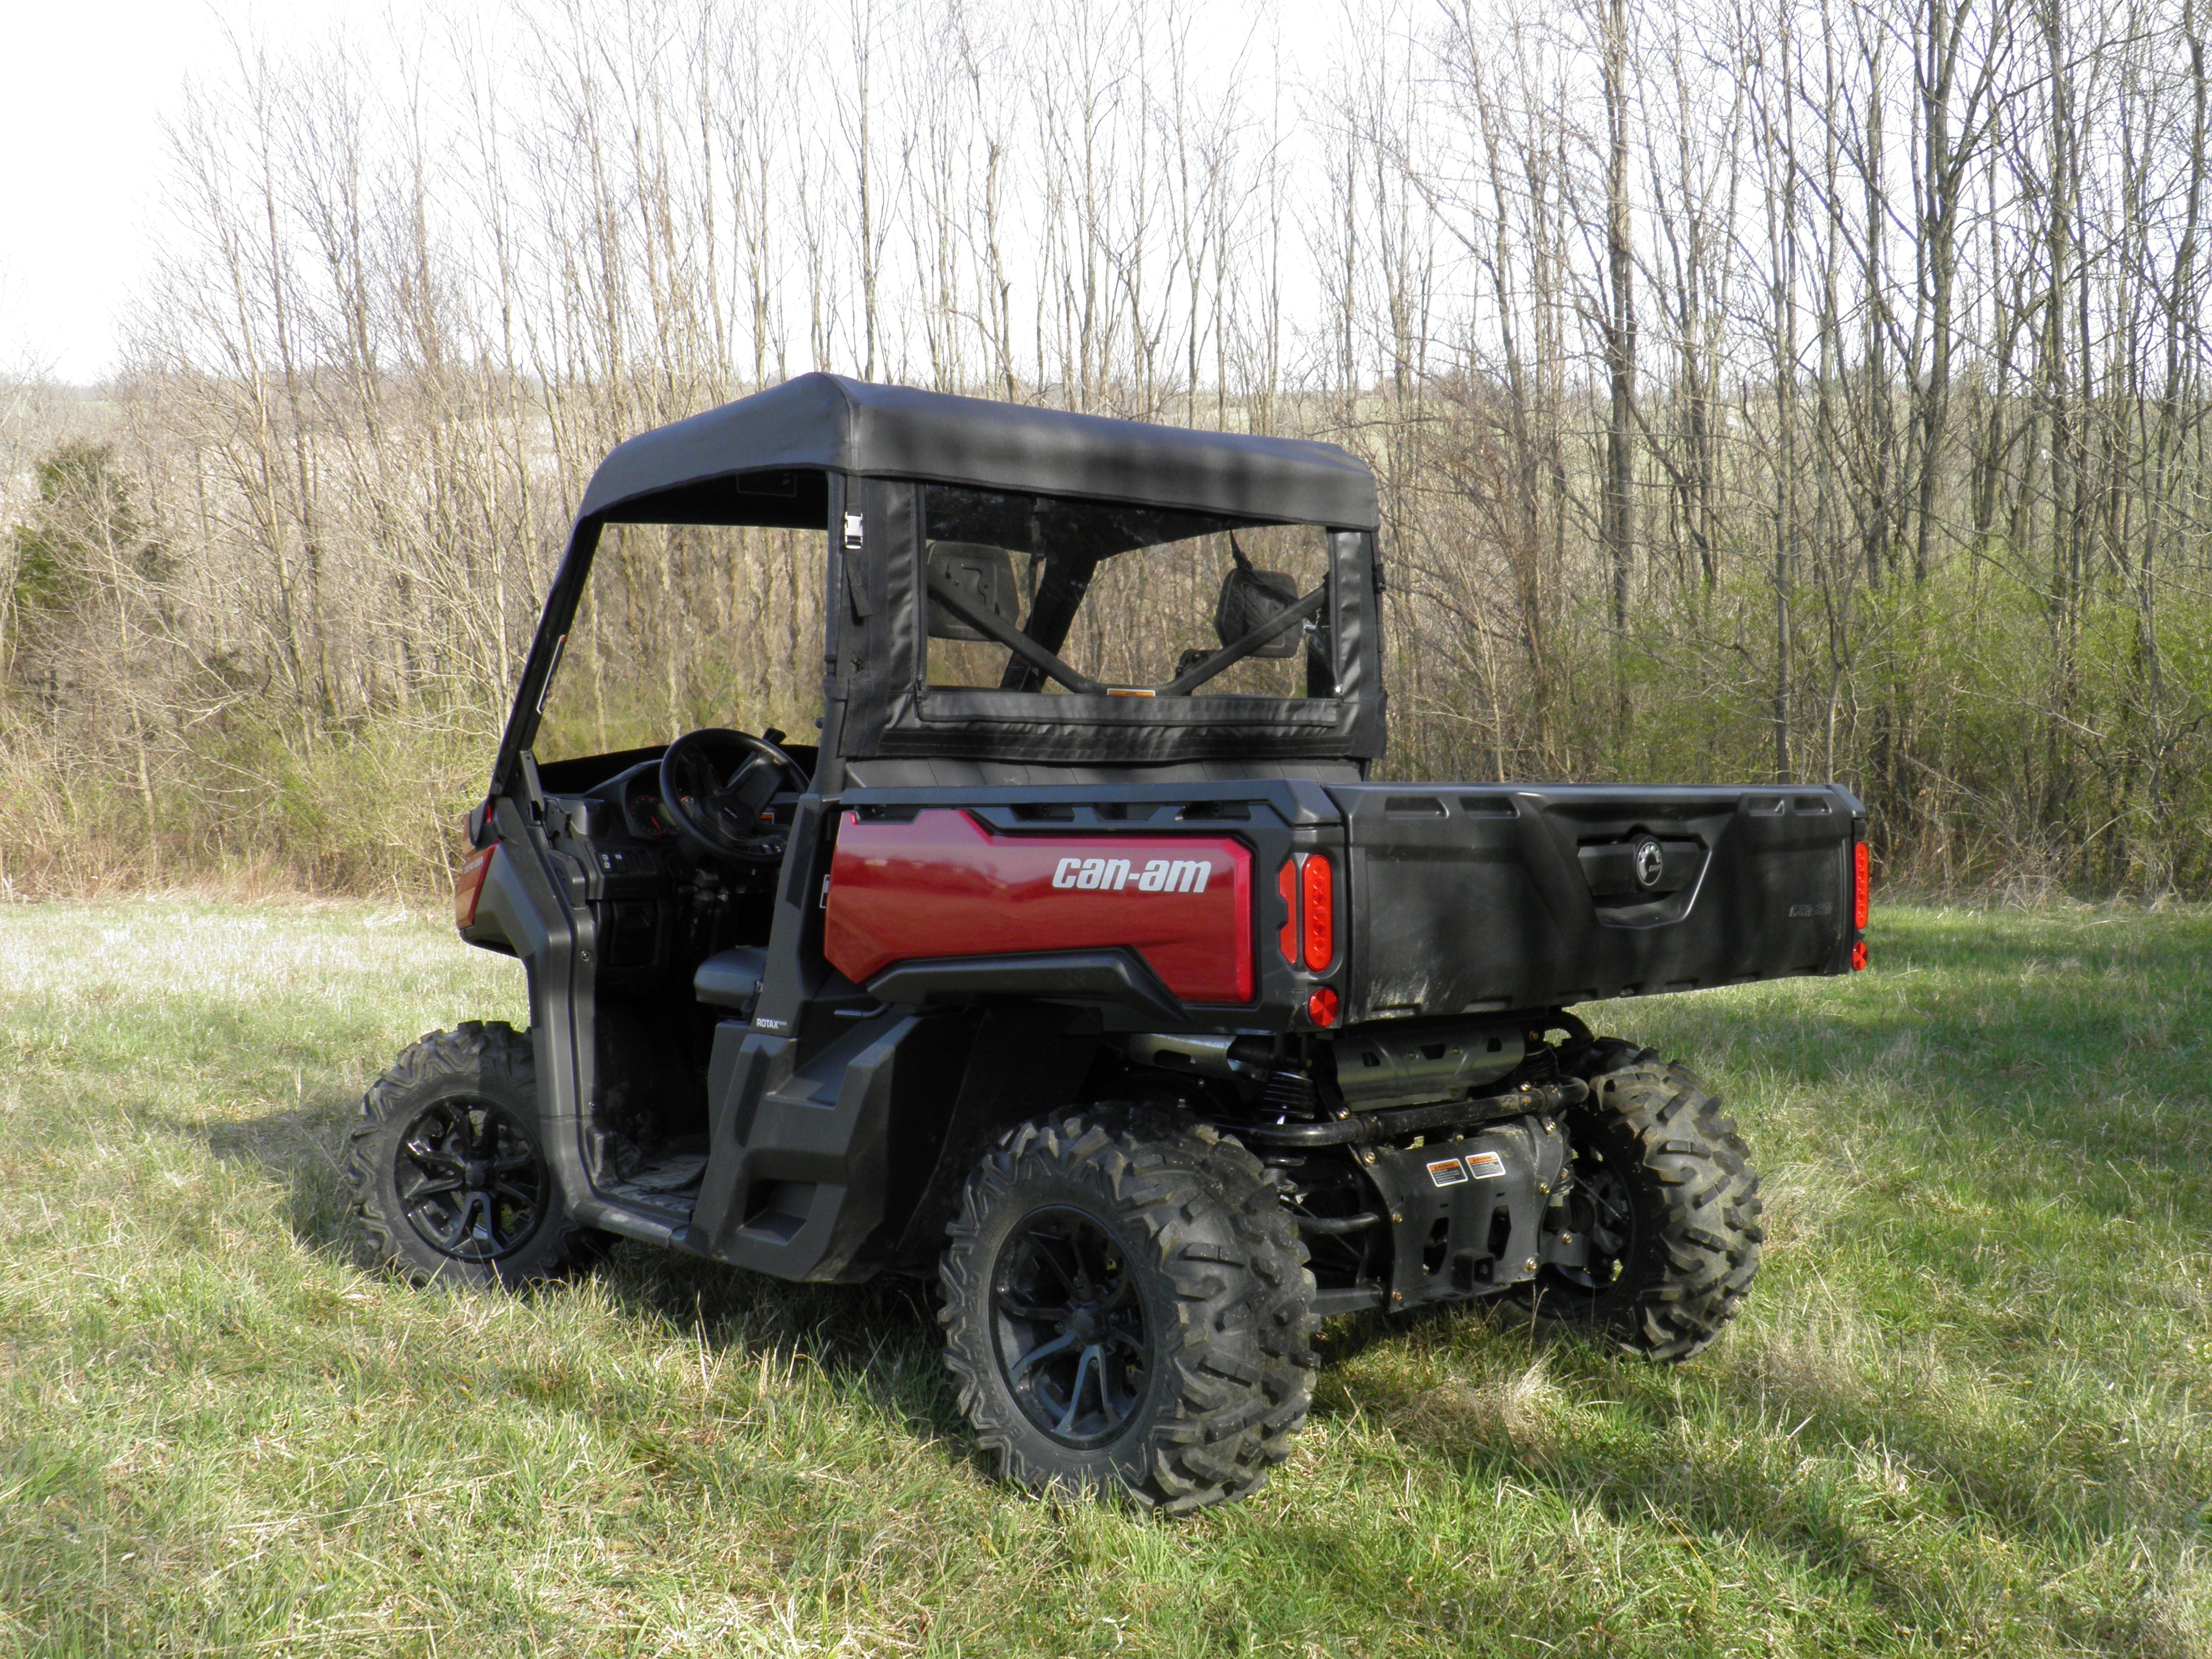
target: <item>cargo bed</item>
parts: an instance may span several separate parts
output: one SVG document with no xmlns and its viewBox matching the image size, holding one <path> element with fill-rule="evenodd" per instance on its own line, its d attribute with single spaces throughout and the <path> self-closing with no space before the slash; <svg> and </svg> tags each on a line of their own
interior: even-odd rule
<svg viewBox="0 0 2212 1659">
<path fill-rule="evenodd" d="M 1863 807 L 1840 787 L 1769 788 L 1530 785 L 1483 787 L 1375 784 L 1328 788 L 1346 824 L 1351 955 L 1345 995 L 1346 1020 L 1533 1008 L 1850 969 L 1853 939 L 1853 844 L 1863 836 Z"/>
</svg>

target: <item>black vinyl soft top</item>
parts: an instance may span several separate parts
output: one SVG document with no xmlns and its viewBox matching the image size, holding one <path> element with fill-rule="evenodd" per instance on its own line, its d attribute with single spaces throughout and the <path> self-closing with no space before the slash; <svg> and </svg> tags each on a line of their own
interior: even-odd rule
<svg viewBox="0 0 2212 1659">
<path fill-rule="evenodd" d="M 854 380 L 817 372 L 628 440 L 609 453 L 590 480 L 531 647 L 493 772 L 493 791 L 506 787 L 535 737 L 544 698 L 592 564 L 601 527 L 609 523 L 778 526 L 830 532 L 823 761 L 934 759 L 1027 766 L 1172 766 L 1196 763 L 1365 763 L 1381 756 L 1386 742 L 1374 536 L 1379 519 L 1373 474 L 1351 453 L 1328 443 L 1159 426 Z M 1328 535 L 1331 572 L 1318 622 L 1333 661 L 1334 692 L 1312 697 L 1117 695 L 1104 686 L 1064 696 L 1036 690 L 931 686 L 924 672 L 923 489 L 931 483 L 1041 500 L 1150 511 L 1142 525 L 1116 520 L 1091 552 L 1103 555 L 1243 522 L 1319 526 Z"/>
<path fill-rule="evenodd" d="M 793 469 L 935 481 L 996 489 L 1151 503 L 1243 517 L 1372 531 L 1379 522 L 1373 475 L 1347 452 L 1328 443 L 1172 428 L 889 386 L 816 372 L 630 439 L 615 448 L 593 473 L 578 516 L 614 520 L 719 521 L 679 499 L 695 487 L 742 473 Z"/>
</svg>

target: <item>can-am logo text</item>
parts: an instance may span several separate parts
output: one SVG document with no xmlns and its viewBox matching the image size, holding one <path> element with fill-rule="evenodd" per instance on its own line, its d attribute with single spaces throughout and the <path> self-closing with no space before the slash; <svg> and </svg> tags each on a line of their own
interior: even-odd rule
<svg viewBox="0 0 2212 1659">
<path fill-rule="evenodd" d="M 1050 884 L 1056 889 L 1122 891 L 1133 886 L 1143 892 L 1204 893 L 1212 869 L 1209 860 L 1152 859 L 1136 870 L 1128 859 L 1070 856 L 1059 860 Z"/>
</svg>

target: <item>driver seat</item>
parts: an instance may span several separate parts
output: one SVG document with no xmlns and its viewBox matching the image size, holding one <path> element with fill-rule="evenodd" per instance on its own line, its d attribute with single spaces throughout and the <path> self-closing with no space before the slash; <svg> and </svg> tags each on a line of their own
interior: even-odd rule
<svg viewBox="0 0 2212 1659">
<path fill-rule="evenodd" d="M 750 1010 L 758 996 L 766 970 L 767 950 L 758 946 L 738 946 L 711 955 L 700 963 L 694 975 L 694 995 L 702 1004 L 730 1008 L 742 1012 Z"/>
</svg>

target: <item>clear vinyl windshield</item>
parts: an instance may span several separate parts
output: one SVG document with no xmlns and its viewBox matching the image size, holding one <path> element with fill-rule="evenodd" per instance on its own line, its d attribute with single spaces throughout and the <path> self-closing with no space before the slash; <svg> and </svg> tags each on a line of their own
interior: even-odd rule
<svg viewBox="0 0 2212 1659">
<path fill-rule="evenodd" d="M 928 607 L 924 679 L 930 687 L 1158 697 L 1240 696 L 1294 699 L 1334 696 L 1336 688 L 1326 599 L 1331 546 L 1328 532 L 1319 526 L 1257 523 L 1167 509 L 934 485 L 924 489 L 922 574 Z"/>
</svg>

